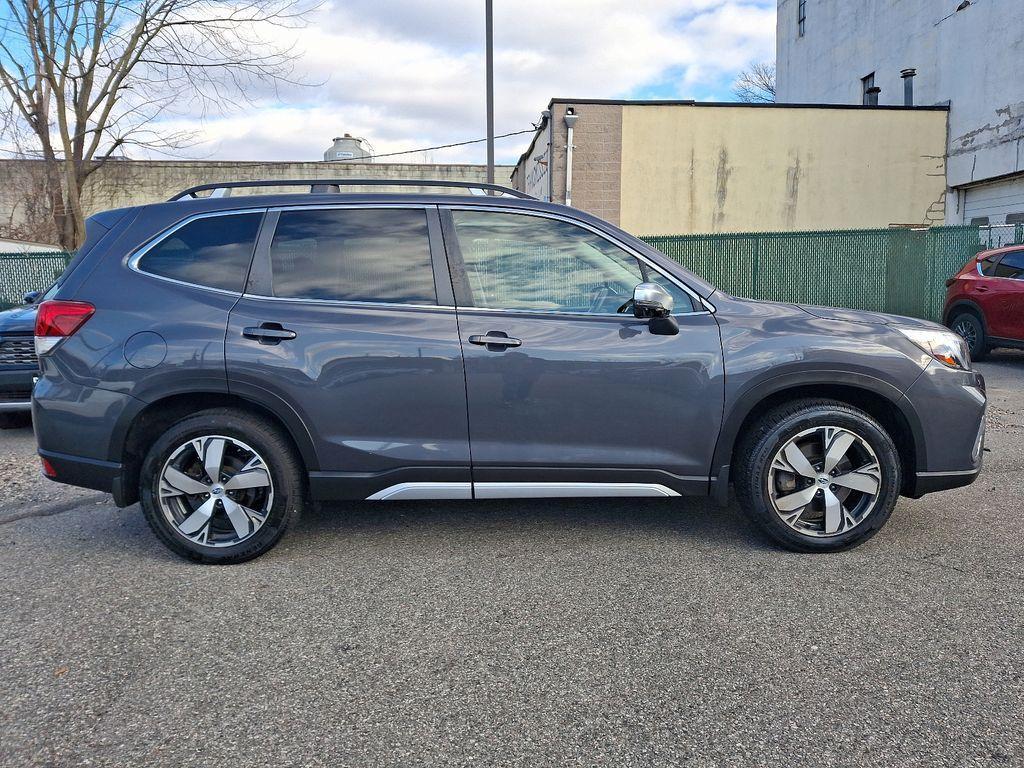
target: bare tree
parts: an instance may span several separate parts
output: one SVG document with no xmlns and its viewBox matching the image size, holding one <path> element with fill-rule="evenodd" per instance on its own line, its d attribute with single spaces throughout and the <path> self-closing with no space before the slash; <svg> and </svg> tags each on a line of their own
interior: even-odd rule
<svg viewBox="0 0 1024 768">
<path fill-rule="evenodd" d="M 750 103 L 772 103 L 776 101 L 776 70 L 775 65 L 767 62 L 752 62 L 747 69 L 741 72 L 734 85 L 733 92 L 739 101 Z"/>
<path fill-rule="evenodd" d="M 301 25 L 304 15 L 316 4 L 310 0 L 0 0 L 0 127 L 8 144 L 21 145 L 27 135 L 32 146 L 21 155 L 42 159 L 54 222 L 62 247 L 77 248 L 84 239 L 83 187 L 87 178 L 110 159 L 125 155 L 131 147 L 165 153 L 188 144 L 195 137 L 185 132 L 160 130 L 159 119 L 177 115 L 228 111 L 272 90 L 290 78 L 296 53 L 275 32 Z"/>
</svg>

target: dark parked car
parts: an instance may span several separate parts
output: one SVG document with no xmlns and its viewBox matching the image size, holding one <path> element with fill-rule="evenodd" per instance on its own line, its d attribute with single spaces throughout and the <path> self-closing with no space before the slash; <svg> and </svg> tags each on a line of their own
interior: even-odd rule
<svg viewBox="0 0 1024 768">
<path fill-rule="evenodd" d="M 28 425 L 30 417 L 32 388 L 38 369 L 33 338 L 37 307 L 34 302 L 39 296 L 38 291 L 26 294 L 26 305 L 0 312 L 0 428 Z"/>
<path fill-rule="evenodd" d="M 981 470 L 986 391 L 961 338 L 935 323 L 856 311 L 744 300 L 727 295 L 632 236 L 586 213 L 481 184 L 491 195 L 455 195 L 438 181 L 439 194 L 341 194 L 341 184 L 309 181 L 310 194 L 239 195 L 248 186 L 282 185 L 260 182 L 194 188 L 163 204 L 108 212 L 89 220 L 87 240 L 37 317 L 36 338 L 42 373 L 34 392 L 33 410 L 44 473 L 55 480 L 111 492 L 119 506 L 138 501 L 158 538 L 181 555 L 211 563 L 253 558 L 276 543 L 308 500 L 482 499 L 536 497 L 710 495 L 724 504 L 732 484 L 744 509 L 776 540 L 793 549 L 812 552 L 845 549 L 869 538 L 886 522 L 900 495 L 914 496 L 971 483 Z"/>
<path fill-rule="evenodd" d="M 980 360 L 993 348 L 1000 347 L 1024 348 L 1024 245 L 1017 245 L 982 252 L 966 264 L 956 276 L 947 281 L 947 296 L 944 315 L 945 323 L 965 339 L 973 359 Z"/>
</svg>

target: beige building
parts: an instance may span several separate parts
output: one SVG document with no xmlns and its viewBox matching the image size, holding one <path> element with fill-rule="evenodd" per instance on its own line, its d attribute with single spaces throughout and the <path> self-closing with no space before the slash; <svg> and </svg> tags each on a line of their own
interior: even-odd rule
<svg viewBox="0 0 1024 768">
<path fill-rule="evenodd" d="M 512 173 L 515 187 L 541 198 L 569 204 L 609 220 L 638 235 L 863 228 L 941 224 L 945 214 L 945 157 L 947 110 L 943 107 L 857 107 L 814 105 L 763 105 L 554 99 L 530 146 Z"/>
</svg>

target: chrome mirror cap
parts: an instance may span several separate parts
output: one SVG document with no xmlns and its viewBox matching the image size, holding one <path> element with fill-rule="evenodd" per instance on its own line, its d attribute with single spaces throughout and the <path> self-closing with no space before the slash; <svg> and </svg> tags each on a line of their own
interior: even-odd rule
<svg viewBox="0 0 1024 768">
<path fill-rule="evenodd" d="M 670 315 L 674 307 L 674 300 L 670 293 L 658 284 L 645 282 L 636 286 L 633 295 L 634 314 L 638 317 L 648 318 L 657 317 L 666 317 Z"/>
</svg>

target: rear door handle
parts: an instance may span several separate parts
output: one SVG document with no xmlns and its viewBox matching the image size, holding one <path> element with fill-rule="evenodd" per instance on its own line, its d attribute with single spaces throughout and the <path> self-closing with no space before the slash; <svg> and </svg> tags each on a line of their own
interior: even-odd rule
<svg viewBox="0 0 1024 768">
<path fill-rule="evenodd" d="M 243 337 L 257 340 L 260 344 L 271 345 L 278 344 L 282 341 L 295 339 L 297 335 L 294 331 L 284 328 L 278 323 L 269 323 L 263 323 L 257 327 L 245 327 L 242 332 Z"/>
<path fill-rule="evenodd" d="M 472 335 L 468 338 L 471 344 L 486 346 L 489 351 L 503 351 L 504 349 L 518 347 L 522 345 L 522 340 L 510 337 L 505 332 L 497 331 L 492 331 L 484 335 Z"/>
</svg>

